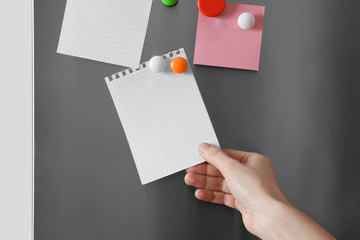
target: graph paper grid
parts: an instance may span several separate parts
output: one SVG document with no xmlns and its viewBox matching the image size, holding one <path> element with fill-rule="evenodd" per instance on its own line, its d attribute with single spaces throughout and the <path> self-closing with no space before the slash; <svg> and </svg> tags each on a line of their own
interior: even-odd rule
<svg viewBox="0 0 360 240">
<path fill-rule="evenodd" d="M 174 57 L 180 56 L 187 59 L 184 49 L 180 49 L 163 55 L 168 64 L 167 71 L 160 73 L 152 73 L 148 66 L 148 62 L 143 63 L 137 68 L 126 70 L 105 78 L 127 138 L 142 184 L 145 184 L 177 172 L 189 167 L 204 162 L 198 152 L 198 145 L 202 142 L 206 142 L 219 146 L 218 141 L 198 88 L 195 78 L 189 66 L 186 72 L 182 74 L 175 74 L 170 69 L 169 64 Z"/>
</svg>

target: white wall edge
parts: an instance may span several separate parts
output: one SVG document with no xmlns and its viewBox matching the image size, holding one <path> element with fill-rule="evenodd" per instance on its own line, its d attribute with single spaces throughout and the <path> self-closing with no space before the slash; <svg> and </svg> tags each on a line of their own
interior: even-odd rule
<svg viewBox="0 0 360 240">
<path fill-rule="evenodd" d="M 0 224 L 1 228 L 0 233 L 0 239 L 13 240 L 25 240 L 34 239 L 34 171 L 34 115 L 33 111 L 34 97 L 33 44 L 33 0 L 16 0 L 12 1 L 4 1 L 0 3 L 0 27 L 1 31 L 0 50 L 0 167 Z"/>
</svg>

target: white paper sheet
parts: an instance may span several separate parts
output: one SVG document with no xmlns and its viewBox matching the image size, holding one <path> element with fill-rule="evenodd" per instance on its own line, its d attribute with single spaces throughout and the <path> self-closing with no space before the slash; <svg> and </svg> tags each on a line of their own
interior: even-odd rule
<svg viewBox="0 0 360 240">
<path fill-rule="evenodd" d="M 59 53 L 95 60 L 130 67 L 135 67 L 139 65 L 147 27 L 152 3 L 152 0 L 67 0 L 66 8 L 58 47 L 57 52 Z"/>
<path fill-rule="evenodd" d="M 187 71 L 182 74 L 176 74 L 171 71 L 169 64 L 174 57 L 180 56 L 187 59 L 183 48 L 171 53 L 164 55 L 168 63 L 167 71 L 160 73 L 152 73 L 148 66 L 148 62 L 141 64 L 138 69 L 128 69 L 105 79 L 109 89 L 128 140 L 142 184 L 145 184 L 203 162 L 198 152 L 198 145 L 204 141 L 218 146 L 218 141 L 189 64 Z"/>
</svg>

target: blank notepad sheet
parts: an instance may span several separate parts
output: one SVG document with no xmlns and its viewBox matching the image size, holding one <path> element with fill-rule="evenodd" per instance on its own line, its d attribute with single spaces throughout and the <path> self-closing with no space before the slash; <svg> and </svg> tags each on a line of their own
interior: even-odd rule
<svg viewBox="0 0 360 240">
<path fill-rule="evenodd" d="M 183 48 L 179 50 L 163 55 L 168 64 L 166 72 L 154 73 L 148 68 L 149 62 L 142 63 L 138 68 L 123 71 L 105 79 L 112 97 L 126 135 L 142 184 L 145 184 L 203 162 L 198 152 L 198 145 L 204 141 L 219 146 L 218 141 L 201 96 L 194 76 L 189 66 L 184 74 L 177 74 L 171 71 L 169 64 L 173 58 L 180 56 L 187 59 Z"/>
<path fill-rule="evenodd" d="M 67 0 L 66 8 L 63 21 L 57 52 L 59 53 L 95 60 L 130 67 L 135 67 L 139 65 L 147 27 L 152 3 L 152 0 Z"/>
</svg>

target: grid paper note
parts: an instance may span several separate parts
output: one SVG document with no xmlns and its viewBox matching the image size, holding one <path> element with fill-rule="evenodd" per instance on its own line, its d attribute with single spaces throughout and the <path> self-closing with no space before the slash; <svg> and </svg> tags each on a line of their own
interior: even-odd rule
<svg viewBox="0 0 360 240">
<path fill-rule="evenodd" d="M 219 146 L 218 141 L 201 96 L 193 74 L 189 66 L 184 74 L 176 74 L 171 71 L 169 64 L 173 58 L 180 56 L 187 59 L 183 48 L 162 56 L 167 59 L 168 65 L 166 72 L 152 73 L 148 66 L 148 62 L 143 63 L 136 69 L 129 69 L 106 78 L 105 79 L 109 89 L 122 124 L 142 183 L 145 184 L 203 162 L 198 152 L 198 145 L 203 142 L 207 142 Z"/>
<path fill-rule="evenodd" d="M 152 0 L 67 0 L 67 3 L 57 52 L 59 53 L 95 60 L 120 65 L 131 67 L 135 67 L 139 65 L 151 8 Z"/>
</svg>

